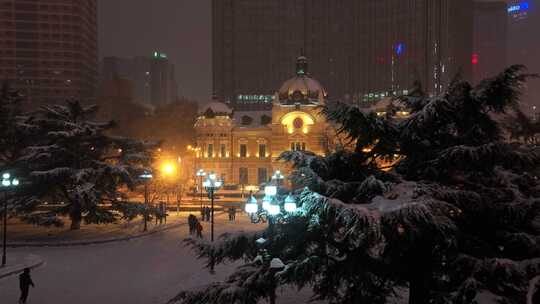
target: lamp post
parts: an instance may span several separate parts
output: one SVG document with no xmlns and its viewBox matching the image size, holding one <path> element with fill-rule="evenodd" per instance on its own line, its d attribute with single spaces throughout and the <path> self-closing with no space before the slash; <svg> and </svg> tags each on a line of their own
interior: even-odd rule
<svg viewBox="0 0 540 304">
<path fill-rule="evenodd" d="M 138 177 L 144 181 L 144 212 L 143 216 L 144 220 L 144 227 L 143 231 L 145 232 L 147 231 L 148 211 L 148 203 L 149 205 L 148 198 L 148 183 L 153 177 L 153 176 L 150 172 L 146 171 Z"/>
<path fill-rule="evenodd" d="M 165 187 L 166 197 L 166 205 L 164 211 L 163 209 L 165 215 L 170 202 L 169 199 L 169 195 L 172 189 L 168 186 L 173 186 L 175 189 L 178 184 L 179 187 L 180 181 L 178 170 L 179 166 L 177 166 L 174 162 L 170 161 L 165 161 L 161 167 L 161 173 L 164 178 L 173 179 L 177 179 L 169 184 L 167 181 L 167 186 Z M 179 208 L 178 193 L 177 196 L 177 214 L 179 214 Z M 179 156 L 178 160 L 179 164 L 181 162 L 181 158 Z M 166 222 L 166 215 L 165 220 Z"/>
<path fill-rule="evenodd" d="M 281 172 L 280 170 L 276 170 L 273 175 L 272 177 L 272 181 L 273 179 L 274 181 L 275 179 L 278 190 L 281 185 L 281 181 L 285 179 L 285 177 Z"/>
<path fill-rule="evenodd" d="M 221 188 L 223 184 L 222 180 L 218 179 L 217 175 L 211 171 L 206 179 L 203 184 L 203 185 L 206 190 L 211 201 L 211 242 L 215 241 L 214 240 L 214 204 L 215 192 Z M 212 255 L 211 259 L 212 259 L 210 271 L 212 273 L 214 273 L 214 261 Z"/>
<path fill-rule="evenodd" d="M 2 182 L 1 186 L 5 189 L 4 192 L 4 199 L 3 222 L 3 244 L 2 265 L 3 268 L 6 264 L 7 256 L 7 228 L 8 196 L 8 189 L 13 187 L 17 187 L 19 184 L 19 180 L 16 178 L 12 178 L 9 173 L 2 173 Z"/>
<path fill-rule="evenodd" d="M 206 172 L 202 169 L 200 169 L 196 172 L 196 176 L 199 178 L 199 182 L 200 200 L 200 207 L 202 213 L 203 205 L 203 193 L 202 189 L 203 185 L 203 177 L 206 176 Z"/>
<path fill-rule="evenodd" d="M 272 185 L 265 186 L 265 195 L 261 201 L 262 208 L 260 209 L 256 198 L 251 194 L 245 205 L 245 210 L 248 214 L 252 223 L 269 222 L 270 229 L 271 227 L 272 229 L 276 219 L 282 219 L 277 215 L 283 214 L 294 214 L 297 210 L 297 206 L 296 201 L 292 194 L 288 194 L 283 200 L 283 202 L 280 201 L 277 191 L 277 187 Z M 281 205 L 283 205 L 283 209 L 284 213 L 282 211 Z"/>
<path fill-rule="evenodd" d="M 211 172 L 206 179 L 203 184 L 203 185 L 206 190 L 211 201 L 211 242 L 215 241 L 214 240 L 214 204 L 215 192 L 221 188 L 223 184 L 222 180 L 218 179 L 218 178 L 215 173 Z"/>
</svg>

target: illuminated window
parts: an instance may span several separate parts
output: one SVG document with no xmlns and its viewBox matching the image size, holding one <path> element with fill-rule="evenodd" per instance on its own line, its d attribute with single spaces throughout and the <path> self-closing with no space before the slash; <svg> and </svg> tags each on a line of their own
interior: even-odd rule
<svg viewBox="0 0 540 304">
<path fill-rule="evenodd" d="M 265 158 L 266 156 L 266 144 L 259 144 L 259 158 Z"/>
<path fill-rule="evenodd" d="M 244 167 L 240 168 L 239 169 L 239 183 L 243 185 L 248 184 L 248 168 L 242 168 Z"/>
<path fill-rule="evenodd" d="M 291 151 L 305 151 L 306 149 L 306 143 L 304 142 L 292 142 L 291 145 Z"/>
<path fill-rule="evenodd" d="M 213 156 L 213 144 L 208 144 L 207 149 L 207 156 L 208 158 L 212 158 Z"/>
<path fill-rule="evenodd" d="M 245 157 L 243 158 L 247 157 L 247 144 L 240 144 L 240 157 Z"/>
<path fill-rule="evenodd" d="M 266 168 L 258 168 L 258 184 L 266 183 L 268 181 L 267 170 Z"/>
<path fill-rule="evenodd" d="M 226 157 L 226 146 L 225 144 L 221 144 L 220 149 L 220 155 L 222 158 Z"/>
</svg>

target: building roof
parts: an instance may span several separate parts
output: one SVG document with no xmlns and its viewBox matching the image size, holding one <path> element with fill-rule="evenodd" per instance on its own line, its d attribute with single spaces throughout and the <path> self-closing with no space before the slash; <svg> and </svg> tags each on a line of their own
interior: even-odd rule
<svg viewBox="0 0 540 304">
<path fill-rule="evenodd" d="M 305 104 L 316 104 L 323 100 L 325 100 L 327 96 L 327 92 L 320 83 L 309 75 L 307 59 L 304 55 L 297 58 L 296 71 L 296 75 L 283 83 L 278 92 L 280 104 L 294 104 L 298 103 Z"/>
<path fill-rule="evenodd" d="M 208 110 L 210 110 L 215 114 L 225 114 L 229 115 L 234 111 L 226 104 L 221 102 L 213 101 L 206 104 L 201 107 L 199 112 L 200 114 L 204 114 L 208 112 Z"/>
</svg>

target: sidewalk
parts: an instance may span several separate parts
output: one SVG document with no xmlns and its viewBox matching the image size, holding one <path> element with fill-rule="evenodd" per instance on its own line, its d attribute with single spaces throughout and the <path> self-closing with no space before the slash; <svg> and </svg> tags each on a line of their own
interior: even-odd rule
<svg viewBox="0 0 540 304">
<path fill-rule="evenodd" d="M 187 214 L 182 213 L 172 215 L 167 219 L 167 224 L 155 225 L 155 221 L 148 222 L 148 231 L 143 232 L 143 220 L 138 220 L 127 223 L 100 225 L 83 225 L 80 230 L 71 231 L 68 227 L 56 228 L 37 227 L 19 223 L 12 224 L 8 223 L 8 247 L 14 248 L 19 247 L 49 247 L 76 246 L 107 243 L 121 241 L 125 241 L 142 237 L 182 226 L 186 223 Z"/>
<path fill-rule="evenodd" d="M 36 255 L 30 254 L 24 255 L 12 254 L 7 255 L 7 265 L 4 267 L 0 267 L 0 279 L 13 275 L 15 275 L 21 272 L 26 268 L 30 268 L 33 269 L 38 267 L 44 264 L 44 262 L 42 258 Z"/>
<path fill-rule="evenodd" d="M 190 212 L 182 212 L 178 215 L 172 214 L 167 220 L 167 224 L 155 225 L 155 221 L 148 222 L 148 231 L 143 232 L 143 224 L 142 220 L 136 221 L 128 224 L 126 223 L 118 225 L 94 225 L 90 228 L 83 226 L 81 230 L 75 231 L 70 231 L 65 227 L 55 233 L 43 232 L 46 228 L 36 227 L 32 227 L 32 235 L 27 232 L 23 233 L 20 231 L 11 232 L 13 236 L 8 239 L 7 246 L 11 248 L 28 247 L 55 247 L 78 246 L 109 243 L 113 242 L 126 241 L 143 237 L 187 225 L 187 217 Z M 216 217 L 224 213 L 222 212 L 217 212 Z"/>
</svg>

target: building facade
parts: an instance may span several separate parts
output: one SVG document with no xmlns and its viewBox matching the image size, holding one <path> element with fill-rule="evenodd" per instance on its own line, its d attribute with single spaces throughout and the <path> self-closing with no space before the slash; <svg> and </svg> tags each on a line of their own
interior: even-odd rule
<svg viewBox="0 0 540 304">
<path fill-rule="evenodd" d="M 507 0 L 508 6 L 507 10 L 508 16 L 508 64 L 522 64 L 526 66 L 531 73 L 540 73 L 540 60 L 538 56 L 540 52 L 540 45 L 538 42 L 538 30 L 540 27 L 540 1 L 526 0 Z M 537 114 L 540 107 L 540 79 L 531 79 L 527 82 L 527 86 L 522 99 L 527 105 L 529 110 L 534 109 L 532 114 Z"/>
<path fill-rule="evenodd" d="M 26 101 L 28 107 L 35 107 L 45 103 L 58 102 L 68 99 L 76 99 L 86 102 L 94 102 L 98 81 L 97 0 L 5 0 L 0 2 L 0 81 L 9 81 L 12 86 L 18 89 L 27 96 Z"/>
<path fill-rule="evenodd" d="M 429 92 L 440 92 L 458 72 L 467 79 L 471 76 L 473 13 L 472 0 L 318 0 L 314 1 L 300 0 L 213 0 L 213 92 L 221 101 L 229 101 L 236 109 L 257 108 L 264 109 L 270 107 L 273 90 L 291 71 L 291 59 L 301 48 L 313 63 L 312 74 L 321 80 L 332 94 L 328 98 L 360 103 L 372 102 L 392 94 L 402 94 L 418 79 Z"/>
<path fill-rule="evenodd" d="M 102 85 L 112 80 L 116 77 L 128 80 L 132 83 L 134 90 L 133 100 L 139 103 L 158 106 L 176 101 L 178 94 L 178 86 L 176 81 L 174 64 L 170 63 L 166 54 L 156 51 L 150 56 L 146 57 L 140 56 L 132 58 L 106 57 L 102 61 L 101 82 Z"/>
<path fill-rule="evenodd" d="M 507 4 L 503 1 L 476 1 L 474 4 L 474 33 L 472 62 L 473 79 L 473 83 L 477 84 L 483 79 L 494 76 L 502 71 L 507 67 Z"/>
<path fill-rule="evenodd" d="M 259 185 L 269 180 L 275 170 L 280 170 L 286 173 L 290 171 L 285 163 L 277 160 L 283 151 L 293 150 L 310 151 L 320 155 L 326 154 L 333 138 L 333 130 L 319 112 L 319 106 L 324 104 L 327 99 L 327 93 L 317 80 L 311 78 L 308 72 L 307 57 L 300 56 L 297 61 L 296 75 L 281 85 L 278 91 L 274 93 L 270 111 L 234 111 L 226 104 L 219 102 L 213 102 L 205 106 L 195 125 L 197 139 L 196 166 L 208 172 L 212 171 L 223 177 L 227 184 L 250 185 Z"/>
</svg>

